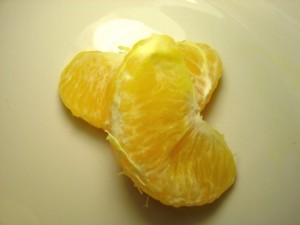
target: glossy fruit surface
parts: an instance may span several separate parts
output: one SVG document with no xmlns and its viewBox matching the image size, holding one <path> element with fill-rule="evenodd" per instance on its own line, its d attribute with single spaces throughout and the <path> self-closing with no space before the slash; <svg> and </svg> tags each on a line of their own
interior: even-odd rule
<svg viewBox="0 0 300 225">
<path fill-rule="evenodd" d="M 125 55 L 95 51 L 79 53 L 63 71 L 60 83 L 60 95 L 66 107 L 70 109 L 74 115 L 82 118 L 96 127 L 105 129 L 118 161 L 124 172 L 134 183 L 137 188 L 165 204 L 177 207 L 200 205 L 212 202 L 231 186 L 235 179 L 236 171 L 234 159 L 222 135 L 207 124 L 202 118 L 201 111 L 208 102 L 221 76 L 222 71 L 220 59 L 215 51 L 207 45 L 188 42 L 176 42 L 167 35 L 153 35 L 148 38 L 138 42 Z"/>
<path fill-rule="evenodd" d="M 99 128 L 109 129 L 110 119 L 110 113 L 107 111 L 111 102 L 110 89 L 114 81 L 112 81 L 114 75 L 121 64 L 125 54 L 96 51 L 84 51 L 76 55 L 63 71 L 61 76 L 59 89 L 61 98 L 65 105 L 75 116 L 80 117 L 92 125 Z M 209 46 L 205 44 L 184 41 L 182 42 L 177 42 L 179 49 L 182 54 L 195 88 L 197 96 L 197 101 L 201 111 L 204 109 L 215 89 L 222 74 L 221 60 L 215 50 Z"/>
</svg>

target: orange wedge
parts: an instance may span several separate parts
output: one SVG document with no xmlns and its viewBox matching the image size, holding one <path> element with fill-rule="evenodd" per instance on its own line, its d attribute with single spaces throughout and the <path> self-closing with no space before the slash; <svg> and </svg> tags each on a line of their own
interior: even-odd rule
<svg viewBox="0 0 300 225">
<path fill-rule="evenodd" d="M 211 127 L 201 118 L 200 109 L 197 103 L 197 96 L 193 86 L 192 80 L 179 47 L 169 36 L 155 35 L 149 39 L 138 42 L 126 56 L 118 72 L 111 111 L 111 129 L 108 138 L 112 145 L 118 160 L 126 175 L 131 178 L 137 188 L 165 204 L 175 206 L 175 207 L 201 205 L 212 202 L 231 186 L 235 179 L 236 171 L 234 159 L 222 135 Z"/>
<path fill-rule="evenodd" d="M 66 67 L 62 73 L 60 81 L 59 90 L 61 98 L 66 107 L 70 109 L 74 116 L 80 117 L 92 125 L 99 128 L 109 129 L 110 117 L 108 106 L 110 105 L 111 98 L 109 90 L 111 86 L 113 77 L 123 60 L 125 54 L 112 53 L 96 51 L 86 51 L 78 54 L 74 58 Z M 205 44 L 184 41 L 177 43 L 182 54 L 186 65 L 193 81 L 197 96 L 197 101 L 201 111 L 204 109 L 217 85 L 222 73 L 221 61 L 214 49 Z"/>
<path fill-rule="evenodd" d="M 197 44 L 185 41 L 176 43 L 173 39 L 165 35 L 153 35 L 148 38 L 138 42 L 125 55 L 95 51 L 81 52 L 69 63 L 62 73 L 59 88 L 61 98 L 66 107 L 76 116 L 80 117 L 92 125 L 106 130 L 110 142 L 117 157 L 118 161 L 124 172 L 134 183 L 136 187 L 164 204 L 176 207 L 201 205 L 215 201 L 233 184 L 236 174 L 236 169 L 233 157 L 222 135 L 211 127 L 202 119 L 201 112 L 209 101 L 217 85 L 222 73 L 221 61 L 215 50 L 204 44 Z"/>
<path fill-rule="evenodd" d="M 107 129 L 109 127 L 110 119 L 110 114 L 109 107 L 111 103 L 111 93 L 110 89 L 113 82 L 112 78 L 122 61 L 124 56 L 120 54 L 96 51 L 87 51 L 85 52 L 81 52 L 75 56 L 75 57 L 65 68 L 62 73 L 59 85 L 59 94 L 65 106 L 70 109 L 74 116 L 80 117 L 95 127 Z"/>
</svg>

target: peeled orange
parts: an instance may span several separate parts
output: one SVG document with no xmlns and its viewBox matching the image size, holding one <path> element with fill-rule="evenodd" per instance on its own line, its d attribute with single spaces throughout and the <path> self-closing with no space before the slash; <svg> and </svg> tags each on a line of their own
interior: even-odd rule
<svg viewBox="0 0 300 225">
<path fill-rule="evenodd" d="M 59 85 L 59 92 L 62 100 L 66 107 L 70 109 L 73 115 L 80 117 L 92 125 L 99 128 L 107 129 L 110 122 L 110 116 L 109 107 L 111 99 L 111 92 L 110 90 L 114 80 L 112 78 L 123 59 L 123 55 L 120 54 L 96 51 L 87 51 L 85 52 L 81 52 L 75 56 L 75 57 L 65 68 L 62 73 Z"/>
<path fill-rule="evenodd" d="M 110 91 L 108 91 L 111 87 L 113 76 L 123 61 L 124 53 L 115 53 L 96 51 L 86 51 L 78 53 L 74 58 L 66 67 L 62 73 L 59 88 L 61 98 L 65 105 L 75 116 L 80 117 L 92 125 L 99 128 L 109 129 L 110 118 L 110 114 L 107 110 L 111 100 Z M 197 101 L 201 111 L 204 109 L 217 85 L 222 73 L 221 61 L 216 51 L 208 45 L 200 43 L 196 43 L 185 41 L 177 43 L 179 50 L 182 54 L 189 73 L 191 76 L 197 96 Z"/>
<path fill-rule="evenodd" d="M 200 43 L 196 43 L 185 41 L 183 41 L 178 43 L 179 48 L 183 55 L 183 57 L 193 81 L 195 90 L 197 95 L 197 99 L 201 112 L 205 107 L 209 101 L 221 77 L 222 73 L 222 66 L 221 61 L 217 53 L 213 48 L 206 44 Z"/>
<path fill-rule="evenodd" d="M 137 43 L 126 56 L 117 75 L 117 79 L 111 112 L 111 128 L 108 139 L 111 143 L 125 174 L 131 178 L 139 189 L 165 204 L 177 207 L 184 206 L 202 205 L 213 201 L 231 186 L 235 178 L 236 172 L 234 159 L 222 135 L 207 124 L 201 117 L 195 90 L 188 70 L 180 50 L 174 41 L 166 36 L 153 36 L 152 38 Z"/>
<path fill-rule="evenodd" d="M 66 107 L 70 109 L 74 115 L 82 118 L 94 126 L 105 129 L 118 161 L 124 172 L 134 183 L 137 188 L 165 204 L 177 207 L 200 205 L 212 202 L 231 186 L 235 179 L 236 169 L 233 157 L 222 135 L 207 124 L 202 118 L 200 113 L 209 100 L 221 76 L 221 62 L 216 52 L 207 45 L 188 42 L 176 42 L 167 35 L 153 35 L 148 38 L 138 42 L 124 55 L 94 51 L 79 53 L 63 71 L 59 85 L 60 95 Z"/>
</svg>

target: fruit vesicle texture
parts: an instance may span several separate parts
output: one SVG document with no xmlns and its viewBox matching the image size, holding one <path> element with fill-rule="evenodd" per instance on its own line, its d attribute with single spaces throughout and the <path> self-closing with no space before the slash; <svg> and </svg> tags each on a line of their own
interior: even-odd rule
<svg viewBox="0 0 300 225">
<path fill-rule="evenodd" d="M 215 50 L 206 44 L 187 42 L 189 41 L 176 42 L 170 37 L 166 35 L 153 35 L 148 38 L 137 42 L 126 54 L 108 53 L 97 51 L 79 53 L 67 66 L 62 73 L 59 87 L 61 99 L 65 105 L 76 116 L 80 117 L 92 125 L 105 130 L 108 134 L 107 138 L 111 145 L 118 161 L 124 172 L 134 183 L 137 188 L 165 204 L 176 207 L 202 205 L 214 201 L 232 185 L 235 179 L 236 171 L 234 159 L 222 135 L 203 120 L 201 114 L 217 85 L 222 73 L 221 61 Z"/>
</svg>

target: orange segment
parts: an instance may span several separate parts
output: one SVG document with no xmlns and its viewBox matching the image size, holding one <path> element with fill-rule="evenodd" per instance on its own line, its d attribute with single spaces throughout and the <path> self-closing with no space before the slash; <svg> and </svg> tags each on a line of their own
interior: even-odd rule
<svg viewBox="0 0 300 225">
<path fill-rule="evenodd" d="M 213 201 L 229 188 L 234 181 L 236 172 L 234 159 L 222 135 L 209 126 L 200 116 L 200 109 L 197 103 L 197 96 L 193 86 L 192 80 L 179 47 L 169 36 L 155 35 L 148 39 L 138 42 L 126 56 L 117 75 L 115 90 L 113 97 L 111 125 L 108 137 L 117 156 L 118 160 L 126 175 L 131 178 L 137 187 L 151 196 L 165 204 L 177 207 L 184 206 L 202 205 Z"/>
<path fill-rule="evenodd" d="M 185 41 L 177 43 L 169 37 L 164 35 L 154 35 L 137 43 L 126 55 L 93 51 L 79 53 L 62 72 L 59 88 L 61 98 L 66 107 L 70 109 L 74 115 L 82 118 L 94 126 L 105 129 L 109 133 L 108 139 L 111 143 L 125 174 L 130 177 L 138 188 L 163 203 L 177 207 L 184 206 L 202 205 L 213 201 L 229 188 L 234 181 L 236 174 L 235 161 L 222 135 L 203 121 L 200 112 L 208 102 L 221 76 L 222 71 L 220 58 L 212 48 L 204 44 L 197 44 Z"/>
<path fill-rule="evenodd" d="M 60 96 L 65 106 L 70 109 L 74 116 L 80 117 L 95 127 L 107 129 L 109 127 L 110 117 L 109 109 L 111 98 L 111 91 L 109 91 L 113 82 L 113 78 L 112 78 L 123 59 L 123 54 L 94 51 L 80 52 L 66 67 L 62 73 L 59 85 Z"/>
<path fill-rule="evenodd" d="M 108 90 L 112 83 L 113 76 L 123 60 L 124 54 L 112 53 L 96 51 L 86 51 L 78 54 L 67 66 L 62 73 L 60 83 L 60 96 L 66 107 L 70 109 L 75 116 L 80 117 L 95 127 L 108 129 L 110 121 L 109 105 L 110 98 Z M 209 101 L 212 94 L 217 85 L 222 73 L 221 62 L 215 50 L 205 44 L 195 43 L 184 41 L 178 43 L 179 49 L 183 55 L 183 57 L 193 81 L 197 96 L 197 100 L 201 110 L 203 110 L 205 106 Z"/>
<path fill-rule="evenodd" d="M 178 43 L 178 45 L 183 55 L 184 59 L 189 71 L 192 76 L 194 85 L 196 91 L 198 103 L 201 110 L 202 111 L 211 98 L 212 94 L 217 86 L 218 82 L 222 75 L 222 64 L 220 59 L 217 53 L 213 48 L 206 44 L 189 42 L 187 41 L 183 41 Z"/>
</svg>

